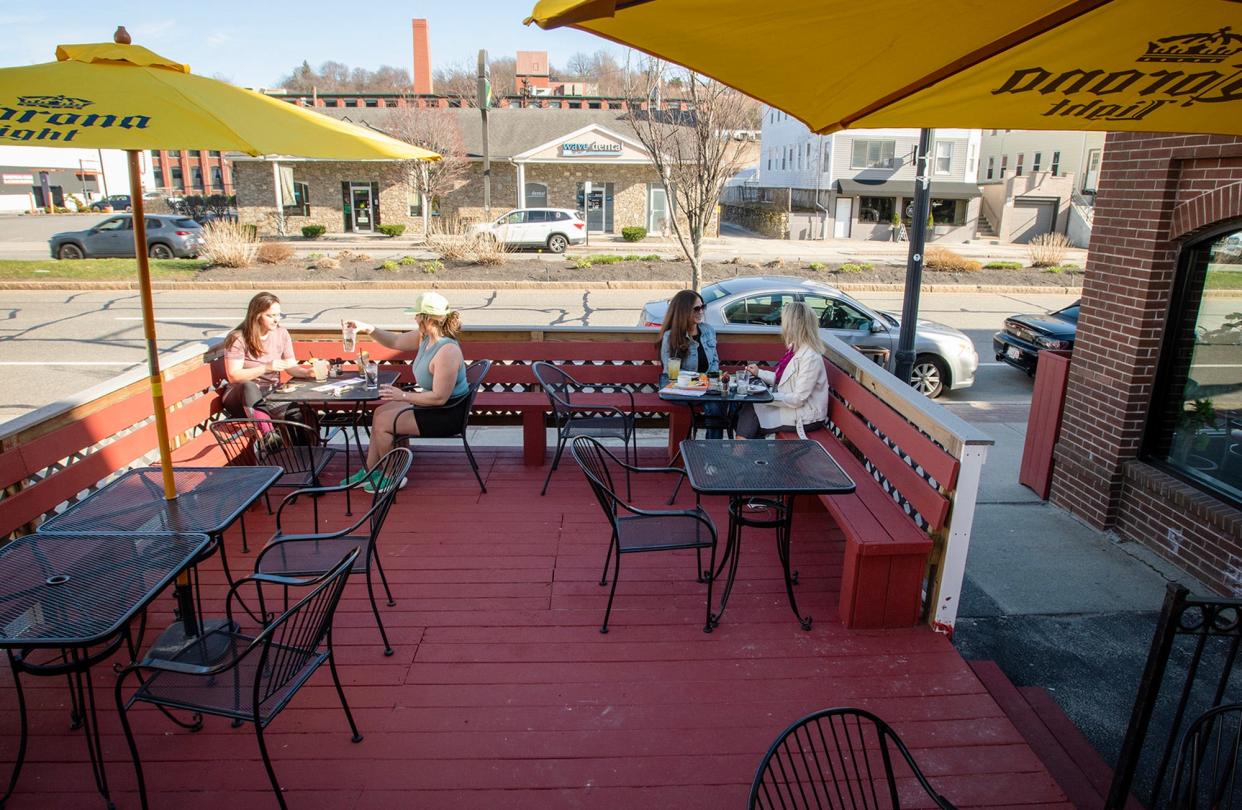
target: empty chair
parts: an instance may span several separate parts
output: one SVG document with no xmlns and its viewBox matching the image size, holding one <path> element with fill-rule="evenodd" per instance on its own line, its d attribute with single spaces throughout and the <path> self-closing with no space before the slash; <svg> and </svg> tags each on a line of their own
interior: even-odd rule
<svg viewBox="0 0 1242 810">
<path fill-rule="evenodd" d="M 412 452 L 405 448 L 394 448 L 380 460 L 372 471 L 371 479 L 381 481 L 384 485 L 375 487 L 368 510 L 353 523 L 345 528 L 329 532 L 302 534 L 286 534 L 282 527 L 282 512 L 300 496 L 307 495 L 311 497 L 365 486 L 366 478 L 352 484 L 297 490 L 282 502 L 276 514 L 276 532 L 259 553 L 255 565 L 255 572 L 269 575 L 302 576 L 318 574 L 329 569 L 346 549 L 357 549 L 359 553 L 354 563 L 353 572 L 365 574 L 368 595 L 384 646 L 385 656 L 393 655 L 375 597 L 372 568 L 378 573 L 390 606 L 395 605 L 377 550 L 377 543 L 386 518 L 411 464 Z"/>
<path fill-rule="evenodd" d="M 297 422 L 277 420 L 261 420 L 237 418 L 211 422 L 210 430 L 231 466 L 279 466 L 285 473 L 273 484 L 271 488 L 296 489 L 319 486 L 322 473 L 337 451 L 323 444 L 316 429 Z M 313 504 L 315 521 L 318 526 L 318 502 L 316 498 Z M 243 533 L 243 551 L 248 550 Z M 270 499 L 267 510 L 271 512 Z"/>
<path fill-rule="evenodd" d="M 355 744 L 362 740 L 351 713 L 337 672 L 332 643 L 332 619 L 358 553 L 357 549 L 341 550 L 342 556 L 321 576 L 312 581 L 256 574 L 238 581 L 229 591 L 225 607 L 229 621 L 187 647 L 174 660 L 148 658 L 123 670 L 116 681 L 115 698 L 136 772 L 142 808 L 148 807 L 144 775 L 128 712 L 138 701 L 194 713 L 193 731 L 201 727 L 203 714 L 232 718 L 235 724 L 253 722 L 265 769 L 281 808 L 287 808 L 264 740 L 264 730 L 323 663 L 327 662 Z M 263 584 L 306 590 L 299 600 L 254 636 L 235 630 L 246 615 L 233 609 L 235 600 L 244 607 L 238 590 L 245 585 L 255 585 L 261 605 Z M 138 675 L 138 689 L 126 700 L 123 694 L 129 675 Z"/>
<path fill-rule="evenodd" d="M 933 789 L 898 736 L 883 720 L 864 710 L 853 708 L 833 708 L 814 712 L 800 719 L 780 734 L 761 761 L 752 786 L 748 806 L 751 810 L 773 808 L 788 810 L 795 808 L 901 808 L 896 778 L 908 779 L 911 774 L 934 803 L 942 808 L 954 808 L 952 804 Z M 909 772 L 894 774 L 893 751 L 904 760 Z"/>
<path fill-rule="evenodd" d="M 533 364 L 532 370 L 549 399 L 557 432 L 557 445 L 552 464 L 547 474 L 541 495 L 546 493 L 552 473 L 557 469 L 566 443 L 574 437 L 617 438 L 622 440 L 626 462 L 630 460 L 630 443 L 635 440 L 635 411 L 633 394 L 627 389 L 621 390 L 629 398 L 629 410 L 601 404 L 592 404 L 590 400 L 582 398 L 580 391 L 585 387 L 559 366 L 543 361 Z M 635 444 L 635 459 L 638 451 Z"/>
<path fill-rule="evenodd" d="M 437 407 L 412 406 L 406 411 L 400 411 L 393 421 L 394 442 L 407 444 L 409 439 L 426 438 L 461 438 L 466 455 L 483 493 L 487 491 L 479 471 L 479 467 L 469 445 L 467 435 L 469 418 L 477 392 L 492 365 L 491 360 L 476 360 L 465 367 L 466 378 L 469 388 L 466 393 Z M 424 437 L 400 434 L 396 428 L 397 417 L 406 412 L 414 412 L 421 429 L 423 424 L 434 424 L 443 429 L 431 431 Z"/>
<path fill-rule="evenodd" d="M 612 584 L 600 633 L 606 633 L 620 572 L 621 557 L 626 554 L 687 549 L 696 549 L 696 582 L 707 582 L 705 633 L 712 630 L 712 601 L 713 579 L 710 572 L 715 570 L 717 531 L 709 515 L 699 506 L 686 510 L 654 510 L 635 507 L 617 495 L 612 471 L 625 475 L 628 488 L 630 474 L 660 473 L 684 476 L 684 469 L 667 467 L 636 467 L 620 461 L 598 441 L 589 437 L 576 437 L 571 447 L 572 456 L 584 472 L 611 526 L 611 539 L 600 582 L 601 587 L 607 584 L 609 563 L 613 563 Z M 701 556 L 702 550 L 711 548 L 709 568 L 703 569 Z"/>
<path fill-rule="evenodd" d="M 1225 704 L 1210 709 L 1193 721 L 1181 743 L 1174 774 L 1171 806 L 1180 810 L 1242 808 L 1239 768 L 1242 764 L 1242 704 Z"/>
</svg>

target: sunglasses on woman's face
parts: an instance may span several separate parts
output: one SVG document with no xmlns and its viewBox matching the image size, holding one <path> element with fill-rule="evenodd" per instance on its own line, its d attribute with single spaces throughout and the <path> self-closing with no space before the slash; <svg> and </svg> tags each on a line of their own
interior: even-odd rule
<svg viewBox="0 0 1242 810">
<path fill-rule="evenodd" d="M 692 311 L 696 313 L 702 313 L 705 309 L 705 305 L 698 305 L 693 307 L 692 306 Z"/>
</svg>

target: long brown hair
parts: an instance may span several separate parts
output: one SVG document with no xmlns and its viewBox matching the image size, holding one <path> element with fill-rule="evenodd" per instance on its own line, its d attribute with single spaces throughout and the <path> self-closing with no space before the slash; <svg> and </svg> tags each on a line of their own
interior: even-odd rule
<svg viewBox="0 0 1242 810">
<path fill-rule="evenodd" d="M 257 294 L 250 300 L 244 320 L 230 333 L 226 342 L 226 346 L 232 346 L 234 341 L 241 340 L 248 356 L 257 357 L 263 353 L 259 324 L 260 317 L 275 304 L 279 304 L 280 300 L 275 294 L 265 291 Z"/>
<path fill-rule="evenodd" d="M 456 310 L 450 310 L 446 316 L 434 316 L 421 313 L 416 315 L 416 319 L 423 333 L 426 334 L 426 325 L 434 325 L 443 337 L 459 340 L 461 329 L 461 322 L 460 313 Z"/>
<path fill-rule="evenodd" d="M 688 334 L 695 325 L 693 309 L 702 303 L 702 298 L 696 291 L 687 289 L 680 291 L 674 295 L 670 302 L 656 342 L 657 347 L 662 344 L 665 333 L 669 333 L 669 357 L 683 357 L 689 352 L 689 343 Z"/>
</svg>

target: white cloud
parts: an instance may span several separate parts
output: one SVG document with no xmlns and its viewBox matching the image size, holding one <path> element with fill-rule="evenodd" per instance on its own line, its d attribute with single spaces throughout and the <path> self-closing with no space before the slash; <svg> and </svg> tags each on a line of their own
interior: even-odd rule
<svg viewBox="0 0 1242 810">
<path fill-rule="evenodd" d="M 206 38 L 206 44 L 212 48 L 217 48 L 231 41 L 231 37 L 227 34 L 223 32 L 214 32 Z"/>
</svg>

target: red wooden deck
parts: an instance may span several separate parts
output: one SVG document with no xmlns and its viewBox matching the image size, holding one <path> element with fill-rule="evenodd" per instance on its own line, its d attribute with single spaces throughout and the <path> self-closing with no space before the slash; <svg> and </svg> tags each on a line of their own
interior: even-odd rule
<svg viewBox="0 0 1242 810">
<path fill-rule="evenodd" d="M 490 493 L 481 495 L 460 452 L 416 450 L 415 468 L 388 521 L 381 552 L 399 604 L 382 608 L 396 654 L 384 658 L 362 582 L 351 582 L 337 616 L 337 652 L 348 695 L 366 740 L 352 745 L 327 670 L 321 671 L 269 728 L 268 741 L 291 808 L 715 808 L 744 806 L 753 772 L 770 742 L 786 724 L 813 709 L 846 704 L 870 709 L 894 724 L 938 790 L 962 807 L 1070 807 L 1061 791 L 948 639 L 925 629 L 846 632 L 835 616 L 843 546 L 823 511 L 798 514 L 793 549 L 801 607 L 816 618 L 812 632 L 801 631 L 787 604 L 771 535 L 750 529 L 729 610 L 715 633 L 702 633 L 705 587 L 693 581 L 693 552 L 641 555 L 625 559 L 609 635 L 597 632 L 608 591 L 597 586 L 608 537 L 605 519 L 571 459 L 555 474 L 547 497 L 538 497 L 544 469 L 523 467 L 520 449 L 478 451 Z M 152 808 L 275 808 L 250 725 L 235 729 L 215 717 L 196 735 L 174 727 L 147 705 L 132 712 L 151 790 Z M 68 728 L 68 695 L 63 679 L 24 679 L 32 709 L 32 740 L 18 789 L 7 809 L 98 806 L 82 736 Z M 94 673 L 110 779 L 119 808 L 138 807 L 132 768 L 112 703 L 113 673 L 101 666 Z M 0 779 L 7 780 L 16 747 L 17 709 L 6 668 L 0 678 Z M 250 564 L 272 525 L 261 506 L 247 514 L 252 553 L 244 555 L 234 528 L 229 555 L 236 571 Z M 224 577 L 208 567 L 209 611 L 220 609 Z M 171 599 L 162 596 L 151 613 L 153 626 L 168 624 Z M 722 534 L 727 524 L 722 500 L 708 500 Z M 344 508 L 324 500 L 320 512 L 325 522 Z M 635 499 L 651 503 L 659 497 L 654 484 Z M 308 529 L 308 504 L 297 514 Z M 908 790 L 912 807 L 926 800 Z"/>
</svg>

